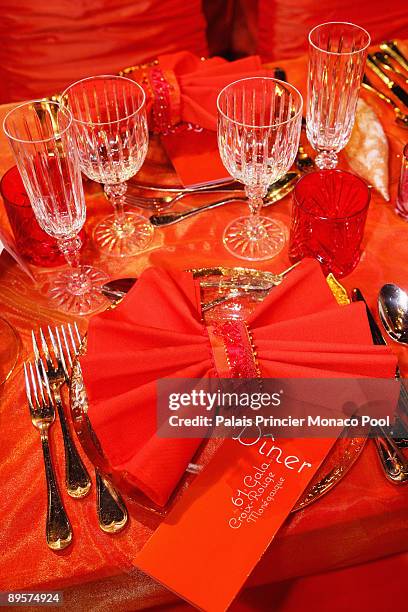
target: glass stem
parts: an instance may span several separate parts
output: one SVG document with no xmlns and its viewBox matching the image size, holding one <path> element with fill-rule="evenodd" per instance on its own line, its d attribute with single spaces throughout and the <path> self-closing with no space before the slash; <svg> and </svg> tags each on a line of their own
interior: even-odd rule
<svg viewBox="0 0 408 612">
<path fill-rule="evenodd" d="M 115 223 L 118 230 L 124 229 L 126 222 L 126 218 L 124 210 L 124 196 L 127 190 L 127 186 L 126 182 L 109 185 L 105 184 L 104 186 L 104 190 L 107 197 L 112 204 L 114 208 L 115 219 Z"/>
<path fill-rule="evenodd" d="M 260 213 L 263 203 L 263 199 L 266 195 L 267 189 L 260 185 L 256 185 L 252 186 L 245 186 L 245 192 L 248 198 L 248 202 L 250 210 L 249 224 L 253 227 L 259 225 L 259 219 Z"/>
<path fill-rule="evenodd" d="M 58 247 L 63 254 L 72 271 L 69 289 L 72 293 L 81 294 L 83 288 L 87 286 L 89 282 L 80 264 L 80 251 L 82 244 L 82 242 L 78 235 L 73 237 L 58 240 Z"/>
<path fill-rule="evenodd" d="M 320 150 L 318 154 L 315 159 L 316 166 L 321 170 L 326 169 L 333 169 L 337 166 L 338 160 L 337 154 L 333 151 L 325 150 Z"/>
</svg>

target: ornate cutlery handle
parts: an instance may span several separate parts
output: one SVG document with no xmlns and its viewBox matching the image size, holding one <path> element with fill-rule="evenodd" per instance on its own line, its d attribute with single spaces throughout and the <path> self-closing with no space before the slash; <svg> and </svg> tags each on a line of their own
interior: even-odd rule
<svg viewBox="0 0 408 612">
<path fill-rule="evenodd" d="M 369 54 L 367 57 L 367 64 L 370 68 L 379 78 L 387 87 L 391 89 L 394 84 L 393 80 L 385 73 L 383 71 L 381 68 L 374 59 L 372 55 Z"/>
<path fill-rule="evenodd" d="M 380 48 L 384 51 L 388 52 L 391 56 L 394 59 L 406 70 L 408 71 L 408 61 L 407 59 L 398 47 L 397 43 L 394 41 L 387 41 L 380 44 Z"/>
<path fill-rule="evenodd" d="M 209 209 L 218 207 L 228 203 L 236 201 L 238 202 L 247 201 L 246 198 L 240 197 L 233 197 L 226 199 L 220 200 L 194 208 L 188 210 L 183 212 L 165 214 L 161 215 L 154 215 L 150 216 L 150 222 L 156 227 L 161 227 L 173 224 Z"/>
<path fill-rule="evenodd" d="M 54 388 L 54 397 L 57 408 L 62 431 L 65 455 L 65 479 L 67 491 L 70 496 L 76 498 L 84 497 L 88 493 L 91 486 L 91 480 L 89 475 L 74 444 L 69 430 L 64 411 L 59 390 Z"/>
<path fill-rule="evenodd" d="M 396 484 L 400 484 L 408 482 L 408 464 L 404 457 L 392 440 L 383 432 L 384 436 L 382 437 L 375 438 L 375 442 L 382 465 L 387 479 Z"/>
<path fill-rule="evenodd" d="M 124 502 L 118 493 L 106 479 L 104 479 L 97 470 L 95 470 L 97 491 L 97 510 L 99 525 L 104 532 L 111 533 L 115 533 L 121 530 L 126 524 L 128 520 L 128 514 Z"/>
<path fill-rule="evenodd" d="M 41 433 L 41 438 L 43 453 L 47 486 L 47 508 L 46 531 L 46 540 L 49 547 L 53 550 L 61 550 L 67 547 L 72 541 L 72 529 L 62 501 L 56 480 L 51 458 L 48 439 L 48 432 L 44 429 Z"/>
<path fill-rule="evenodd" d="M 376 94 L 378 97 L 390 105 L 395 109 L 398 108 L 394 101 L 379 90 L 375 88 L 370 84 L 364 80 L 363 79 L 362 85 L 363 87 L 372 93 Z"/>
</svg>

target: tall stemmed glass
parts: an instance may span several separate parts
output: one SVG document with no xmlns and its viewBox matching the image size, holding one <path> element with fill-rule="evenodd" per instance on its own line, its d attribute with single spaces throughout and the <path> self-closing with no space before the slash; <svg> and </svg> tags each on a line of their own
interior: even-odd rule
<svg viewBox="0 0 408 612">
<path fill-rule="evenodd" d="M 338 162 L 337 153 L 343 149 L 349 140 L 354 123 L 357 101 L 365 64 L 370 37 L 366 30 L 354 24 L 342 22 L 330 22 L 316 26 L 309 34 L 309 62 L 307 116 L 307 136 L 312 146 L 318 153 L 315 162 L 320 169 L 335 168 Z"/>
<path fill-rule="evenodd" d="M 78 154 L 72 132 L 72 117 L 69 111 L 56 102 L 36 100 L 19 105 L 6 115 L 3 126 L 14 154 L 18 168 L 37 220 L 41 228 L 56 240 L 70 267 L 62 272 L 53 280 L 49 295 L 57 301 L 61 309 L 71 313 L 80 314 L 91 313 L 107 303 L 101 292 L 101 286 L 109 279 L 106 274 L 90 266 L 79 266 L 79 255 L 81 241 L 78 235 L 85 222 L 86 210 Z"/>
<path fill-rule="evenodd" d="M 217 99 L 218 113 L 218 145 L 223 164 L 233 177 L 244 184 L 250 207 L 250 216 L 241 217 L 231 222 L 224 231 L 223 240 L 225 246 L 230 253 L 238 258 L 250 260 L 265 260 L 277 255 L 283 247 L 287 238 L 287 230 L 283 222 L 259 215 L 269 185 L 279 179 L 290 167 L 294 161 L 299 143 L 303 102 L 300 93 L 290 84 L 272 78 L 262 77 L 255 77 L 240 80 L 230 84 L 221 91 Z"/>
<path fill-rule="evenodd" d="M 124 195 L 127 189 L 126 182 L 139 171 L 145 159 L 148 148 L 148 131 L 145 107 L 145 95 L 143 89 L 135 82 L 124 77 L 104 75 L 81 80 L 68 87 L 62 95 L 62 103 L 68 107 L 72 113 L 82 172 L 91 179 L 104 184 L 105 194 L 114 206 L 114 214 L 102 220 L 95 229 L 94 238 L 100 249 L 114 256 L 130 256 L 138 253 L 149 245 L 153 237 L 153 228 L 144 217 L 135 213 L 124 211 Z"/>
</svg>

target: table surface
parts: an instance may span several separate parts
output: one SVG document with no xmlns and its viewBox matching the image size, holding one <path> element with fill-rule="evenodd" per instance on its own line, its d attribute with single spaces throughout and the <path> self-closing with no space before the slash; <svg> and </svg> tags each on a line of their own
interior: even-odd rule
<svg viewBox="0 0 408 612">
<path fill-rule="evenodd" d="M 41 294 L 40 287 L 53 274 L 52 270 L 33 268 L 37 286 L 30 281 L 7 254 L 3 253 L 0 259 L 0 312 L 18 331 L 21 341 L 21 353 L 17 367 L 5 385 L 1 389 L 0 420 L 1 424 L 0 479 L 2 486 L 2 527 L 0 531 L 0 590 L 55 588 L 76 590 L 70 601 L 73 609 L 89 593 L 106 592 L 115 587 L 133 597 L 133 609 L 176 602 L 175 596 L 134 568 L 132 560 L 157 525 L 159 519 L 141 510 L 132 500 L 125 499 L 132 519 L 125 530 L 114 536 L 103 534 L 97 526 L 94 486 L 88 498 L 73 501 L 64 494 L 64 502 L 75 532 L 73 545 L 61 553 L 53 553 L 46 546 L 44 532 L 46 490 L 39 438 L 30 421 L 23 384 L 22 362 L 32 358 L 30 329 L 72 320 L 54 309 Z M 408 488 L 394 486 L 385 480 L 373 444 L 369 442 L 358 461 L 341 483 L 329 494 L 310 507 L 291 516 L 286 522 L 249 579 L 249 585 L 278 581 L 351 565 L 408 549 L 407 501 Z M 408 288 L 408 225 L 394 213 L 401 152 L 407 140 L 407 132 L 395 125 L 393 112 L 373 96 L 363 91 L 363 96 L 378 113 L 389 138 L 391 202 L 387 203 L 373 191 L 364 239 L 364 253 L 356 269 L 343 282 L 346 288 L 360 287 L 375 314 L 378 290 L 385 282 L 394 282 Z M 156 231 L 153 244 L 146 252 L 126 260 L 107 258 L 96 252 L 90 238 L 83 252 L 83 262 L 91 261 L 114 277 L 137 276 L 149 265 L 164 265 L 181 269 L 218 264 L 234 266 L 243 264 L 226 253 L 221 240 L 222 232 L 227 223 L 244 210 L 243 204 L 233 204 L 198 216 L 177 225 Z M 152 140 L 148 158 L 138 177 L 143 181 L 160 182 L 172 174 L 171 166 L 157 140 Z M 86 232 L 91 236 L 93 225 L 110 210 L 100 187 L 88 184 Z M 278 63 L 287 70 L 288 79 L 306 95 L 307 59 L 303 58 Z M 55 454 L 59 482 L 63 480 L 62 443 L 58 426 L 52 429 L 52 449 Z M 3 132 L 0 136 L 0 174 L 4 173 L 14 162 Z M 287 197 L 267 212 L 289 225 L 291 198 Z M 278 272 L 289 266 L 286 247 L 276 259 L 259 264 L 259 268 Z M 402 371 L 408 374 L 408 350 L 392 343 L 392 348 L 399 358 Z M 87 319 L 77 318 L 81 331 L 86 331 Z M 9 107 L 4 105 L 0 110 L 1 122 Z M 191 206 L 192 201 L 187 198 L 179 208 Z M 340 167 L 348 167 L 341 156 Z M 85 458 L 88 469 L 93 468 Z"/>
</svg>

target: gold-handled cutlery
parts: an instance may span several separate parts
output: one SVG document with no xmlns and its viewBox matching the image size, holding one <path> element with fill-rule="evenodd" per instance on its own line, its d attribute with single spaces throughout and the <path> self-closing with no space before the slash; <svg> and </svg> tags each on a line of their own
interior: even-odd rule
<svg viewBox="0 0 408 612">
<path fill-rule="evenodd" d="M 247 198 L 237 196 L 216 201 L 198 207 L 192 208 L 186 211 L 150 216 L 150 222 L 156 227 L 162 227 L 174 224 L 205 211 L 233 202 L 246 202 Z M 296 171 L 292 171 L 287 173 L 280 179 L 270 186 L 268 193 L 264 201 L 263 209 L 274 204 L 282 199 L 293 190 L 296 183 L 300 176 L 300 172 Z"/>
<path fill-rule="evenodd" d="M 150 209 L 155 208 L 159 211 L 164 208 L 169 208 L 186 196 L 198 195 L 217 194 L 229 195 L 230 197 L 203 205 L 189 210 L 182 213 L 174 213 L 184 215 L 178 221 L 203 211 L 236 201 L 248 201 L 244 189 L 241 187 L 236 189 L 214 189 L 210 191 L 204 190 L 195 190 L 178 193 L 172 197 L 168 196 L 148 197 L 137 194 L 128 193 L 124 196 L 126 205 Z M 269 186 L 265 200 L 264 207 L 278 201 L 291 191 L 296 181 L 300 176 L 299 172 L 295 171 L 290 171 L 280 179 Z M 314 162 L 300 144 L 295 162 L 296 169 L 302 172 L 307 172 L 314 168 Z M 166 225 L 171 223 L 165 223 L 165 215 L 157 214 L 149 219 L 155 225 Z M 155 219 L 163 220 L 163 224 Z"/>
<path fill-rule="evenodd" d="M 408 114 L 403 112 L 395 102 L 390 98 L 381 92 L 380 90 L 376 89 L 366 75 L 364 75 L 362 83 L 362 87 L 368 91 L 374 94 L 389 105 L 393 109 L 395 116 L 395 121 L 399 126 L 404 128 L 408 128 Z"/>
<path fill-rule="evenodd" d="M 66 381 L 66 366 L 63 353 L 61 346 L 59 335 L 55 338 L 50 326 L 48 329 L 50 341 L 49 347 L 41 328 L 39 332 L 41 346 L 47 367 L 47 375 L 53 396 L 57 409 L 63 437 L 65 462 L 65 483 L 67 492 L 71 497 L 78 498 L 83 497 L 88 493 L 91 486 L 91 480 L 87 471 L 75 446 L 69 429 L 61 399 L 61 387 Z M 38 364 L 41 360 L 39 348 L 36 337 L 32 330 L 32 341 L 35 359 Z"/>
<path fill-rule="evenodd" d="M 209 302 L 203 303 L 201 307 L 202 312 L 206 312 L 214 307 L 232 299 L 250 294 L 261 293 L 261 300 L 265 298 L 268 292 L 283 281 L 286 275 L 299 265 L 301 261 L 298 261 L 285 270 L 278 274 L 267 272 L 261 272 L 258 276 L 256 270 L 246 269 L 242 269 L 242 274 L 238 273 L 230 282 L 226 283 L 218 282 L 218 288 L 228 288 L 230 292 L 226 295 L 220 296 Z M 216 286 L 213 282 L 201 281 L 200 284 L 201 287 L 209 287 Z M 192 270 L 197 276 L 197 270 Z"/>
<path fill-rule="evenodd" d="M 128 521 L 128 515 L 126 507 L 122 498 L 112 485 L 109 480 L 102 476 L 96 467 L 95 471 L 97 494 L 97 513 L 100 528 L 107 533 L 116 533 L 124 528 Z M 66 368 L 67 376 L 66 381 L 68 385 L 74 361 L 79 352 L 83 340 L 76 324 L 73 327 L 68 323 L 69 341 L 63 325 L 61 327 L 61 331 L 66 352 L 68 367 Z M 56 331 L 58 335 L 58 327 Z"/>
<path fill-rule="evenodd" d="M 39 331 L 41 347 L 45 357 L 48 370 L 52 373 L 56 370 L 54 384 L 50 383 L 52 394 L 59 410 L 60 421 L 62 426 L 60 412 L 64 421 L 69 438 L 69 443 L 74 450 L 75 462 L 78 458 L 75 470 L 72 470 L 77 482 L 85 493 L 78 495 L 78 488 L 75 496 L 68 490 L 69 494 L 73 497 L 82 497 L 87 494 L 91 485 L 91 481 L 74 444 L 69 431 L 61 398 L 61 388 L 64 383 L 69 384 L 73 361 L 78 352 L 82 340 L 76 322 L 74 325 L 68 324 L 67 329 L 62 325 L 53 329 L 48 326 L 48 334 L 50 341 L 50 345 L 47 344 L 45 336 L 42 330 Z M 123 501 L 110 483 L 100 475 L 99 471 L 95 468 L 97 495 L 97 512 L 99 525 L 102 530 L 109 533 L 119 532 L 127 523 L 128 515 Z M 41 358 L 39 348 L 34 332 L 32 332 L 32 337 L 36 363 L 41 363 Z"/>
<path fill-rule="evenodd" d="M 199 192 L 214 191 L 221 189 L 228 185 L 240 185 L 234 179 L 230 179 L 196 187 L 186 187 L 178 186 L 174 187 L 154 184 L 140 183 L 135 178 L 131 178 L 128 182 L 128 186 L 133 187 L 139 190 L 153 191 L 178 195 L 179 194 L 190 194 Z"/>
<path fill-rule="evenodd" d="M 42 360 L 36 362 L 34 368 L 31 364 L 24 364 L 24 373 L 27 398 L 33 425 L 40 432 L 47 485 L 47 503 L 46 536 L 47 545 L 53 550 L 61 550 L 67 547 L 72 541 L 72 528 L 64 507 L 62 501 L 55 475 L 50 451 L 48 435 L 49 429 L 55 421 L 55 408 L 50 387 Z"/>
<path fill-rule="evenodd" d="M 408 72 L 408 59 L 404 56 L 403 52 L 399 49 L 397 41 L 386 41 L 380 44 L 380 50 L 384 51 L 390 55 L 394 60 L 398 62 L 401 67 Z"/>
<path fill-rule="evenodd" d="M 245 193 L 243 189 L 220 189 L 209 191 L 196 191 L 179 193 L 174 196 L 166 196 L 148 197 L 137 194 L 127 193 L 124 197 L 126 205 L 131 206 L 135 206 L 139 208 L 154 209 L 160 210 L 161 209 L 171 207 L 171 206 L 185 197 L 195 195 L 220 194 L 235 195 L 245 197 Z"/>
<path fill-rule="evenodd" d="M 295 165 L 298 170 L 302 173 L 306 173 L 312 171 L 316 168 L 315 163 L 311 156 L 306 152 L 302 144 L 300 143 L 298 148 L 298 152 L 295 161 Z"/>
<path fill-rule="evenodd" d="M 367 58 L 367 65 L 378 77 L 387 87 L 391 92 L 395 96 L 406 106 L 408 107 L 408 93 L 397 83 L 383 70 L 379 61 L 373 55 L 369 54 Z"/>
<path fill-rule="evenodd" d="M 381 65 L 382 69 L 388 72 L 392 72 L 396 74 L 407 83 L 408 83 L 407 73 L 406 75 L 402 70 L 400 70 L 393 64 L 391 60 L 392 60 L 391 56 L 384 52 L 376 52 L 372 54 L 372 58 Z"/>
</svg>

